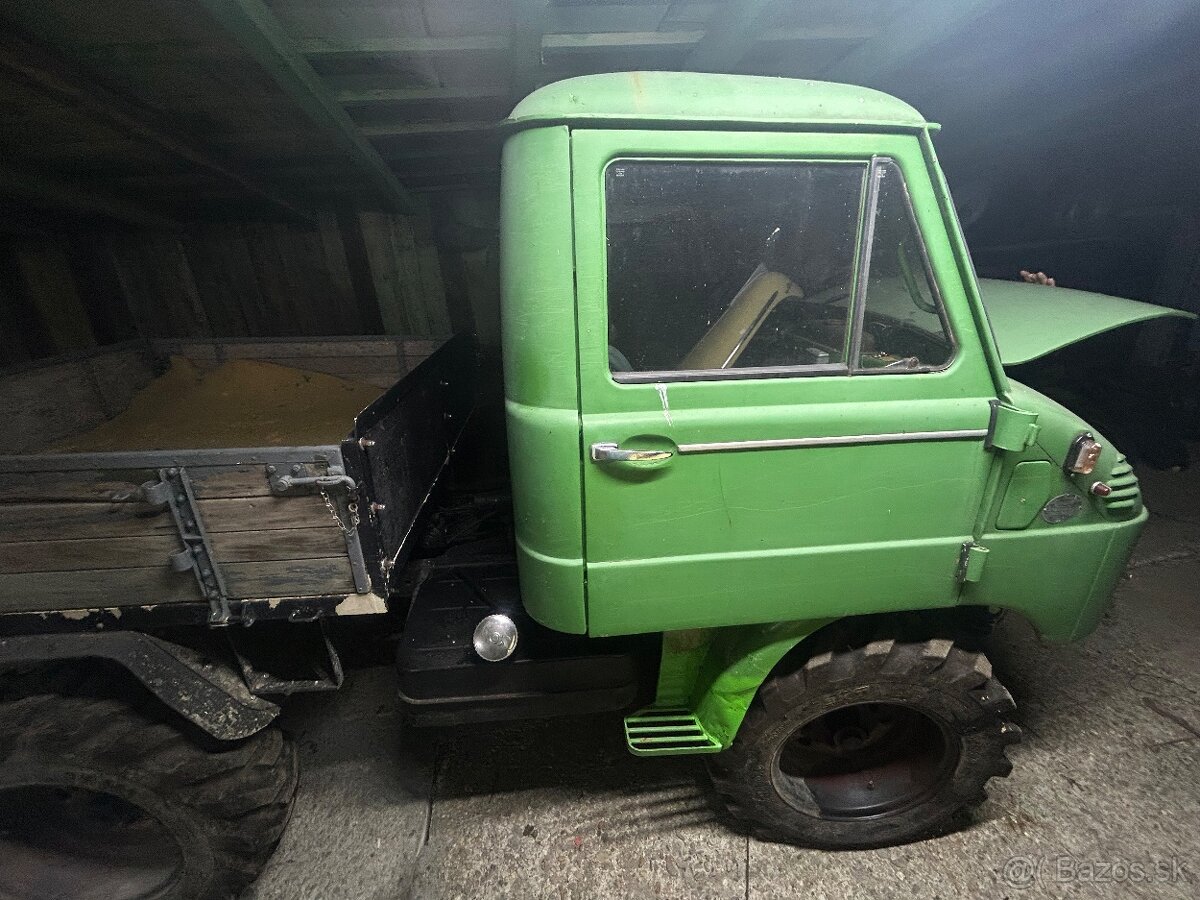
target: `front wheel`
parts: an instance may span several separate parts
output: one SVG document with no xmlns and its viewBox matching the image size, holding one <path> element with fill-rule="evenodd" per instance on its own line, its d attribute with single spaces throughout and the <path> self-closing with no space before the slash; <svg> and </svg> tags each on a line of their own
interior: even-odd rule
<svg viewBox="0 0 1200 900">
<path fill-rule="evenodd" d="M 907 644 L 886 639 L 844 652 L 816 654 L 796 671 L 773 677 L 763 684 L 730 750 L 709 758 L 711 777 L 732 813 L 763 839 L 829 849 L 857 849 L 901 844 L 937 833 L 963 808 L 984 799 L 985 782 L 1012 771 L 1004 749 L 1021 738 L 1019 729 L 1006 718 L 1015 708 L 1009 692 L 992 676 L 990 664 L 982 654 L 963 651 L 947 639 Z"/>
</svg>

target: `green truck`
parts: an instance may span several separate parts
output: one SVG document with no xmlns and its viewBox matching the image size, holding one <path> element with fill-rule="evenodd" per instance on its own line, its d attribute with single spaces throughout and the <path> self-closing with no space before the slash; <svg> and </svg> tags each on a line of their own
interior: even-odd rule
<svg viewBox="0 0 1200 900">
<path fill-rule="evenodd" d="M 346 439 L 319 446 L 0 457 L 0 548 L 28 539 L 31 520 L 55 527 L 68 557 L 87 541 L 160 552 L 98 578 L 63 567 L 52 579 L 0 572 L 0 669 L 0 839 L 14 896 L 80 896 L 102 884 L 110 897 L 223 897 L 251 880 L 281 835 L 296 782 L 294 754 L 272 723 L 284 696 L 340 685 L 339 652 L 371 635 L 395 634 L 399 695 L 416 727 L 621 710 L 629 750 L 636 755 L 703 754 L 732 814 L 763 838 L 831 849 L 899 844 L 938 832 L 1011 768 L 1005 748 L 1019 739 L 1012 700 L 980 649 L 996 615 L 1017 612 L 1049 641 L 1080 640 L 1097 625 L 1147 515 L 1131 464 L 1084 421 L 1004 372 L 1092 334 L 1177 312 L 1096 294 L 977 279 L 933 147 L 934 126 L 901 100 L 860 87 L 769 78 L 651 72 L 578 77 L 534 91 L 506 120 L 502 190 L 502 354 L 454 339 L 356 418 Z M 317 517 L 345 540 L 306 566 L 302 541 L 283 553 L 270 528 L 299 530 Z"/>
</svg>

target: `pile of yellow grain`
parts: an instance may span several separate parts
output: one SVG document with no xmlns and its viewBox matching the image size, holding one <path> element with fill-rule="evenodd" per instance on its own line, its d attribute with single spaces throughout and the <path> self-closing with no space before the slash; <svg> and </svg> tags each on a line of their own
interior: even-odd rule
<svg viewBox="0 0 1200 900">
<path fill-rule="evenodd" d="M 49 452 L 100 452 L 129 450 L 202 449 L 229 447 L 298 446 L 329 444 L 342 440 L 350 433 L 355 415 L 377 398 L 382 391 L 373 385 L 254 360 L 231 360 L 213 369 L 203 370 L 184 357 L 171 357 L 169 370 L 135 395 L 126 411 L 88 432 L 66 439 L 49 448 Z"/>
</svg>

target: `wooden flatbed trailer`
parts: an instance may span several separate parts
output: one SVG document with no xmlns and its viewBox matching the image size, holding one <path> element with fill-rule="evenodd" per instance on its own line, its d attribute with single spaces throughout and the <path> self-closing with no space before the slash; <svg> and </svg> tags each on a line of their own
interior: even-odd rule
<svg viewBox="0 0 1200 900">
<path fill-rule="evenodd" d="M 459 339 L 446 344 L 355 417 L 344 440 L 324 445 L 83 453 L 53 453 L 0 456 L 0 618 L 18 615 L 117 622 L 125 615 L 143 621 L 222 625 L 269 618 L 311 619 L 323 616 L 385 612 L 391 574 L 407 557 L 417 516 L 433 488 L 470 409 L 473 350 Z"/>
</svg>

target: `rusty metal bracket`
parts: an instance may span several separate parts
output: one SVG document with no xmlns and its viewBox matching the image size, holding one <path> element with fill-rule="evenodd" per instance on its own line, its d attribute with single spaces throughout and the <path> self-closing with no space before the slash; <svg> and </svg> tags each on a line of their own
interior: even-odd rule
<svg viewBox="0 0 1200 900">
<path fill-rule="evenodd" d="M 210 606 L 209 624 L 216 626 L 229 625 L 233 618 L 223 577 L 215 561 L 189 479 L 183 466 L 159 469 L 160 483 L 143 487 L 143 494 L 148 497 L 160 498 L 165 496 L 182 543 L 182 549 L 171 556 L 169 561 L 174 571 L 183 572 L 190 568 L 194 573 L 201 593 Z"/>
</svg>

